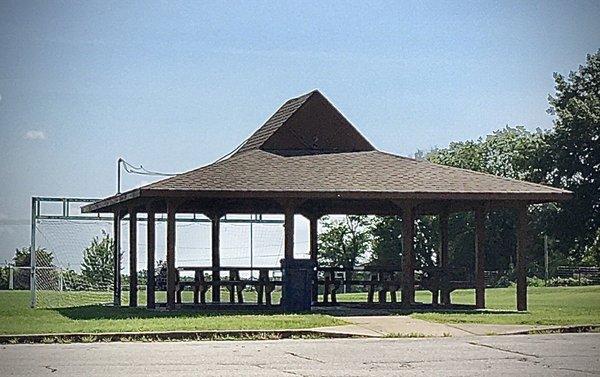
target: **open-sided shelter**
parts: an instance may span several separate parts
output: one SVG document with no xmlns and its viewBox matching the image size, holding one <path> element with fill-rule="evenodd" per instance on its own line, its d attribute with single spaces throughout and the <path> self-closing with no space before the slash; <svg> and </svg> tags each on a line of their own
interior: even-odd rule
<svg viewBox="0 0 600 377">
<path fill-rule="evenodd" d="M 219 219 L 226 214 L 284 214 L 284 257 L 283 269 L 294 270 L 294 214 L 302 214 L 310 220 L 310 257 L 315 266 L 317 258 L 317 222 L 321 216 L 332 214 L 398 215 L 402 217 L 403 231 L 402 266 L 398 281 L 401 287 L 401 303 L 406 306 L 414 304 L 415 280 L 414 241 L 416 216 L 427 214 L 440 215 L 441 247 L 439 253 L 441 302 L 448 304 L 450 288 L 444 274 L 448 269 L 448 215 L 455 212 L 474 211 L 476 237 L 474 269 L 477 308 L 485 308 L 484 256 L 485 224 L 486 212 L 496 208 L 513 208 L 517 214 L 517 248 L 516 252 L 517 308 L 522 311 L 527 309 L 525 262 L 524 256 L 527 239 L 527 206 L 531 204 L 567 200 L 572 193 L 564 190 L 399 156 L 378 150 L 317 90 L 284 103 L 260 128 L 227 157 L 206 166 L 98 201 L 83 208 L 84 212 L 113 212 L 115 217 L 116 256 L 120 242 L 119 220 L 129 213 L 130 229 L 130 305 L 136 305 L 137 273 L 135 268 L 137 260 L 136 213 L 148 213 L 148 243 L 149 265 L 148 306 L 154 307 L 154 219 L 156 213 L 167 213 L 167 308 L 175 308 L 178 281 L 176 268 L 175 217 L 177 213 L 201 213 L 212 219 L 212 265 L 207 267 L 197 279 L 205 280 L 204 273 L 212 273 L 212 279 L 203 286 L 213 288 L 213 302 L 219 301 L 218 287 L 240 280 L 237 274 L 229 283 L 221 281 L 220 272 L 228 269 L 219 262 Z M 290 308 L 306 294 L 315 301 L 316 282 L 307 285 L 308 294 L 292 283 L 297 276 L 284 271 L 282 302 Z M 115 257 L 115 302 L 120 301 L 120 259 Z M 316 279 L 316 274 L 307 273 L 308 279 Z M 311 269 L 310 264 L 305 264 L 303 268 Z"/>
</svg>

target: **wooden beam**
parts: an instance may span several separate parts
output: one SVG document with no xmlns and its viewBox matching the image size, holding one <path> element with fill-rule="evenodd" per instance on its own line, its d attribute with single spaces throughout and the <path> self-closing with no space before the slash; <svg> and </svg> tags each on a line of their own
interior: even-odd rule
<svg viewBox="0 0 600 377">
<path fill-rule="evenodd" d="M 120 209 L 114 212 L 113 228 L 114 236 L 113 263 L 113 303 L 115 307 L 121 306 L 121 224 L 120 224 L 122 217 Z"/>
<path fill-rule="evenodd" d="M 414 246 L 415 226 L 414 222 L 415 218 L 415 212 L 414 205 L 409 203 L 404 205 L 402 209 L 402 283 L 402 305 L 406 307 L 414 303 L 415 296 L 414 277 Z"/>
<path fill-rule="evenodd" d="M 284 255 L 285 259 L 294 259 L 294 208 L 292 204 L 288 203 L 284 207 Z"/>
<path fill-rule="evenodd" d="M 176 274 L 175 265 L 175 251 L 176 229 L 176 224 L 175 220 L 176 212 L 176 205 L 174 201 L 169 201 L 167 207 L 167 251 L 166 255 L 167 269 L 167 309 L 171 310 L 175 309 Z"/>
<path fill-rule="evenodd" d="M 485 224 L 486 212 L 484 208 L 480 207 L 475 212 L 475 282 L 476 308 L 485 308 L 485 249 Z"/>
<path fill-rule="evenodd" d="M 442 271 L 441 287 L 441 301 L 442 305 L 451 305 L 451 298 L 450 291 L 448 286 L 449 282 L 449 252 L 448 245 L 449 241 L 448 222 L 448 211 L 443 210 L 439 215 L 440 233 L 440 253 L 438 257 L 438 264 Z"/>
<path fill-rule="evenodd" d="M 212 274 L 212 278 L 213 282 L 220 282 L 220 270 L 219 272 L 220 264 L 220 214 L 213 214 L 210 216 L 212 225 L 211 230 L 211 261 L 213 269 Z M 212 285 L 212 302 L 215 303 L 220 302 L 220 285 Z"/>
<path fill-rule="evenodd" d="M 517 237 L 516 250 L 516 274 L 517 296 L 517 311 L 527 311 L 527 289 L 525 256 L 527 245 L 527 206 L 521 206 L 517 211 L 516 233 Z"/>
<path fill-rule="evenodd" d="M 147 309 L 155 309 L 155 237 L 155 213 L 149 208 L 147 215 L 147 285 L 146 289 L 147 295 Z"/>
</svg>

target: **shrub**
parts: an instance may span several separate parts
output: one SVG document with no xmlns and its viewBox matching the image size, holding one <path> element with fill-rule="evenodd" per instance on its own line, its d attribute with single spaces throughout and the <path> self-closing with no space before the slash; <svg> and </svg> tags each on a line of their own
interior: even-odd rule
<svg viewBox="0 0 600 377">
<path fill-rule="evenodd" d="M 589 279 L 584 277 L 578 278 L 572 278 L 574 277 L 566 278 L 557 277 L 555 278 L 549 279 L 546 285 L 554 287 L 559 286 L 580 286 L 593 285 L 593 281 Z"/>
<path fill-rule="evenodd" d="M 536 287 L 541 287 L 546 286 L 546 284 L 544 280 L 539 278 L 535 276 L 534 276 L 530 278 L 528 276 L 527 281 L 527 286 Z"/>
</svg>

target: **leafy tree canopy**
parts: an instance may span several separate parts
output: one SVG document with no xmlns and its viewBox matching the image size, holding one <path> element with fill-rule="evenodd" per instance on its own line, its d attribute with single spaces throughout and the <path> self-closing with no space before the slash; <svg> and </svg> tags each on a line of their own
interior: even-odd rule
<svg viewBox="0 0 600 377">
<path fill-rule="evenodd" d="M 15 266 L 20 267 L 29 267 L 31 264 L 31 256 L 30 247 L 23 247 L 15 250 L 15 255 L 13 258 L 13 262 Z M 36 266 L 41 267 L 52 267 L 54 260 L 54 255 L 49 251 L 44 248 L 36 248 Z"/>
<path fill-rule="evenodd" d="M 357 261 L 365 256 L 369 248 L 370 234 L 368 230 L 369 218 L 365 216 L 346 216 L 340 220 L 334 220 L 329 217 L 324 218 L 322 222 L 324 230 L 319 236 L 319 261 L 320 265 L 326 266 L 350 268 L 356 265 Z"/>
<path fill-rule="evenodd" d="M 544 180 L 551 184 L 574 192 L 574 199 L 561 205 L 556 217 L 551 222 L 550 233 L 561 241 L 559 245 L 564 253 L 571 252 L 570 256 L 574 261 L 586 257 L 600 265 L 600 258 L 598 241 L 600 224 L 600 50 L 594 54 L 588 55 L 586 65 L 581 66 L 566 77 L 558 73 L 554 74 L 556 94 L 549 97 L 550 107 L 549 112 L 556 116 L 554 130 L 544 136 L 545 150 L 539 161 Z"/>
</svg>

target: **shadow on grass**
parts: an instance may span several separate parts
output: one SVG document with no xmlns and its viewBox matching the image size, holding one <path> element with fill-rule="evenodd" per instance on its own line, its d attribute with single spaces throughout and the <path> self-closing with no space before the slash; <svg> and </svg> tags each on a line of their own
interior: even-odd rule
<svg viewBox="0 0 600 377">
<path fill-rule="evenodd" d="M 143 307 L 133 308 L 124 306 L 118 307 L 95 304 L 91 305 L 65 307 L 61 308 L 43 309 L 56 312 L 65 317 L 75 320 L 113 320 L 136 319 L 171 318 L 218 317 L 248 315 L 256 315 L 267 316 L 275 314 L 285 314 L 280 307 L 258 308 L 253 307 L 237 308 L 225 306 L 220 308 L 202 307 L 185 307 L 172 311 L 161 309 L 150 310 Z M 323 314 L 341 317 L 350 316 L 374 316 L 397 315 L 409 315 L 415 313 L 458 314 L 474 315 L 489 314 L 499 315 L 506 314 L 525 314 L 528 313 L 509 310 L 494 310 L 476 309 L 472 306 L 466 305 L 454 305 L 448 308 L 444 307 L 433 307 L 429 305 L 421 305 L 410 308 L 403 308 L 391 305 L 375 305 L 369 306 L 362 304 L 353 304 L 345 303 L 335 306 L 322 306 L 314 307 L 312 311 L 308 312 L 294 313 L 307 315 L 314 314 Z"/>
<path fill-rule="evenodd" d="M 160 310 L 162 309 L 151 310 L 141 307 L 136 308 L 107 306 L 103 305 L 86 305 L 84 306 L 78 306 L 48 309 L 42 309 L 56 312 L 65 317 L 75 320 L 99 320 L 142 319 L 165 318 L 182 318 L 205 317 L 228 316 L 251 315 L 262 315 L 266 316 L 274 314 L 283 314 L 282 310 L 276 309 L 263 310 L 241 309 L 225 309 L 203 308 L 183 308 L 172 311 Z M 307 314 L 315 314 L 313 313 L 304 313 Z"/>
<path fill-rule="evenodd" d="M 423 314 L 429 313 L 442 314 L 461 314 L 471 315 L 492 314 L 496 315 L 511 314 L 527 314 L 527 312 L 521 312 L 513 310 L 481 309 L 477 309 L 472 305 L 453 305 L 449 307 L 437 307 L 427 304 L 418 304 L 409 308 L 404 308 L 397 304 L 383 304 L 367 305 L 363 303 L 341 303 L 335 306 L 320 306 L 313 309 L 313 312 L 332 315 L 340 317 L 351 316 L 379 316 L 408 315 L 416 313 Z"/>
</svg>

